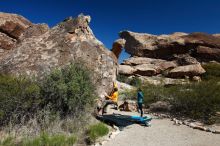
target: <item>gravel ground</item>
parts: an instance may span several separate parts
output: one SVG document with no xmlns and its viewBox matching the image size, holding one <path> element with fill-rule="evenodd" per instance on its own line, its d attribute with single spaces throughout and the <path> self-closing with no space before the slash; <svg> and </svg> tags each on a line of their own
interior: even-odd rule
<svg viewBox="0 0 220 146">
<path fill-rule="evenodd" d="M 126 127 L 113 139 L 104 144 L 104 146 L 220 146 L 220 134 L 215 134 L 198 130 L 193 129 L 188 127 L 184 125 L 179 126 L 173 125 L 173 122 L 168 119 L 153 119 L 151 123 L 152 123 L 152 127 L 147 127 L 141 126 L 137 124 L 133 124 L 127 127 Z"/>
</svg>

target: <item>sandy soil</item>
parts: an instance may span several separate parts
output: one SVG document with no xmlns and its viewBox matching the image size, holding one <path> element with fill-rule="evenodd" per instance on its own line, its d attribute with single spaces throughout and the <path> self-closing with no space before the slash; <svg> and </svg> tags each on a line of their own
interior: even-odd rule
<svg viewBox="0 0 220 146">
<path fill-rule="evenodd" d="M 133 124 L 126 127 L 113 139 L 104 144 L 104 146 L 220 146 L 220 134 L 215 134 L 198 130 L 193 129 L 183 125 L 179 126 L 173 125 L 173 122 L 168 119 L 153 119 L 151 123 L 152 123 L 152 127 L 147 127 L 141 126 L 137 124 Z"/>
</svg>

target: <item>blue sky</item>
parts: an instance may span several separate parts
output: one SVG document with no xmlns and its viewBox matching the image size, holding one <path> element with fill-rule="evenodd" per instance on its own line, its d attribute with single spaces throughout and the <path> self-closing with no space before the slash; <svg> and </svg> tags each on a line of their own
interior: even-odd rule
<svg viewBox="0 0 220 146">
<path fill-rule="evenodd" d="M 169 34 L 175 32 L 195 32 L 218 33 L 220 32 L 220 0 L 0 0 L 0 11 L 2 12 L 17 13 L 22 15 L 35 23 L 47 23 L 51 27 L 55 25 L 67 17 L 72 16 L 74 17 L 81 13 L 83 13 L 92 17 L 91 25 L 90 25 L 96 37 L 104 43 L 107 48 L 111 48 L 113 41 L 118 38 L 118 32 L 125 30 L 129 30 L 137 32 L 142 32 L 156 34 Z M 120 63 L 123 59 L 128 57 L 129 54 L 123 53 L 120 57 Z"/>
</svg>

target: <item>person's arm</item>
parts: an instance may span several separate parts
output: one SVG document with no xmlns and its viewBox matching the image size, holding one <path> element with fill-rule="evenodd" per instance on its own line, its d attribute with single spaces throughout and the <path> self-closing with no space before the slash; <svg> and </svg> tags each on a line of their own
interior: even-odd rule
<svg viewBox="0 0 220 146">
<path fill-rule="evenodd" d="M 142 91 L 141 94 L 142 101 L 143 103 L 144 96 Z"/>
<path fill-rule="evenodd" d="M 138 92 L 137 97 L 138 102 L 140 101 L 144 101 L 143 100 L 144 97 L 142 92 Z"/>
<path fill-rule="evenodd" d="M 144 98 L 143 92 L 141 92 L 141 97 Z"/>
<path fill-rule="evenodd" d="M 107 98 L 112 99 L 112 96 L 110 96 L 106 95 Z"/>
</svg>

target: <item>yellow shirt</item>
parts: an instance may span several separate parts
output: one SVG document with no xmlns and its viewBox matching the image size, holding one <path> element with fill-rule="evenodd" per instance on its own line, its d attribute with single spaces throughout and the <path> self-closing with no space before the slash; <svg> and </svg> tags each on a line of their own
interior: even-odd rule
<svg viewBox="0 0 220 146">
<path fill-rule="evenodd" d="M 109 97 L 112 101 L 117 102 L 118 100 L 118 91 L 115 92 L 110 96 Z"/>
</svg>

